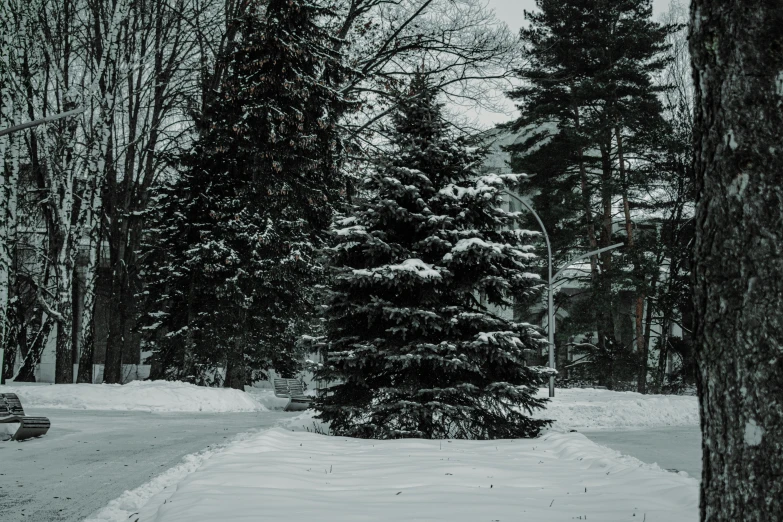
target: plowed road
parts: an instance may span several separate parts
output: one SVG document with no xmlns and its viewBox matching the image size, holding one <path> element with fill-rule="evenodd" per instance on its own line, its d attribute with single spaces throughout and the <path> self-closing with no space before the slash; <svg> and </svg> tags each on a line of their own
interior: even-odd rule
<svg viewBox="0 0 783 522">
<path fill-rule="evenodd" d="M 206 449 L 210 445 L 223 443 L 242 432 L 272 427 L 275 423 L 292 414 L 280 412 L 206 414 L 90 411 L 55 409 L 29 409 L 28 415 L 50 417 L 53 426 L 45 437 L 21 442 L 0 442 L 0 519 L 4 522 L 43 522 L 80 521 L 126 491 L 138 487 L 158 474 L 179 463 L 183 456 Z"/>
</svg>

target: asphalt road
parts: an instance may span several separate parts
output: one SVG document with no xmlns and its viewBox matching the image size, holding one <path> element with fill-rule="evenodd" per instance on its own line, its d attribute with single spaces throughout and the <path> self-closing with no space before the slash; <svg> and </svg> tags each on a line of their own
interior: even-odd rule
<svg viewBox="0 0 783 522">
<path fill-rule="evenodd" d="M 4 522 L 47 522 L 80 521 L 126 491 L 138 487 L 160 473 L 179 463 L 183 456 L 200 451 L 213 444 L 222 443 L 242 432 L 271 427 L 280 420 L 293 414 L 280 412 L 203 414 L 88 411 L 56 409 L 29 409 L 28 415 L 50 417 L 53 426 L 45 437 L 21 442 L 0 442 L 0 519 Z"/>
<path fill-rule="evenodd" d="M 692 477 L 700 479 L 702 470 L 701 451 L 701 434 L 699 426 L 693 427 L 677 427 L 621 431 L 581 431 L 585 436 L 597 443 L 634 457 L 646 463 L 657 463 L 660 467 L 673 471 L 685 471 Z"/>
</svg>

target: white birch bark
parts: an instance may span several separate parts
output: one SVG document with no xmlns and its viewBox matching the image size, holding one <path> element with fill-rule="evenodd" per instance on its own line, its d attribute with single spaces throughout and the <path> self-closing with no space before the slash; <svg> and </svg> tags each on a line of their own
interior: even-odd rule
<svg viewBox="0 0 783 522">
<path fill-rule="evenodd" d="M 18 135 L 9 134 L 0 138 L 0 349 L 3 353 L 3 360 L 11 356 L 16 347 L 16 335 L 18 318 L 15 312 L 17 306 L 15 293 L 16 279 L 16 257 L 18 214 L 17 206 L 18 202 L 20 157 L 22 143 Z M 10 127 L 19 123 L 21 114 L 19 95 L 13 73 L 18 61 L 18 43 L 13 40 L 14 31 L 18 30 L 23 23 L 23 17 L 14 15 L 11 3 L 0 9 L 0 128 Z M 0 362 L 0 383 L 5 366 Z"/>
<path fill-rule="evenodd" d="M 34 87 L 27 93 L 29 106 L 41 111 L 42 116 L 85 105 L 94 108 L 77 119 L 71 119 L 33 129 L 40 146 L 40 158 L 46 194 L 44 201 L 49 222 L 51 269 L 53 289 L 39 288 L 39 301 L 57 324 L 55 382 L 68 383 L 73 382 L 74 337 L 80 337 L 82 332 L 73 333 L 73 288 L 77 258 L 83 242 L 97 226 L 101 204 L 100 193 L 108 145 L 109 114 L 113 110 L 114 93 L 98 89 L 109 61 L 114 60 L 121 26 L 127 15 L 128 0 L 117 0 L 103 12 L 106 18 L 97 22 L 106 30 L 99 40 L 88 40 L 91 48 L 77 47 L 80 43 L 71 35 L 91 26 L 89 4 L 81 0 L 58 2 L 51 0 L 37 0 L 34 7 L 42 14 L 37 32 L 43 33 L 44 39 L 32 31 L 16 37 L 26 41 L 40 68 L 32 72 Z M 100 49 L 98 64 L 87 62 L 90 49 Z M 88 295 L 93 293 L 94 275 L 87 277 Z M 89 316 L 85 328 L 90 326 L 93 319 Z"/>
</svg>

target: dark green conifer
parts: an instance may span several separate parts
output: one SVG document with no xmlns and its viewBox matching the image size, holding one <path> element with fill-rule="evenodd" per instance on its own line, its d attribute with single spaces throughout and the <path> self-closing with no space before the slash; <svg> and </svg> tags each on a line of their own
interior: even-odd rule
<svg viewBox="0 0 783 522">
<path fill-rule="evenodd" d="M 525 366 L 523 349 L 538 349 L 542 341 L 532 326 L 506 318 L 516 296 L 525 296 L 541 283 L 527 268 L 533 255 L 528 244 L 530 232 L 511 229 L 517 215 L 503 210 L 503 190 L 518 185 L 520 176 L 477 175 L 483 155 L 447 130 L 435 92 L 422 77 L 414 79 L 409 92 L 399 98 L 391 136 L 391 149 L 364 181 L 369 197 L 357 204 L 351 215 L 339 221 L 335 231 L 336 245 L 330 250 L 334 276 L 326 313 L 328 354 L 319 378 L 340 383 L 315 403 L 320 419 L 329 422 L 334 434 L 367 438 L 464 438 L 485 439 L 535 436 L 547 422 L 528 417 L 532 410 L 543 407 L 544 401 L 534 396 L 547 371 Z"/>
<path fill-rule="evenodd" d="M 256 377 L 252 372 L 274 368 L 287 375 L 296 370 L 301 358 L 294 348 L 297 337 L 307 329 L 313 317 L 312 288 L 323 276 L 316 252 L 322 247 L 343 183 L 340 171 L 342 148 L 335 124 L 346 104 L 336 89 L 346 74 L 332 39 L 321 25 L 331 13 L 314 0 L 270 0 L 265 11 L 258 0 L 243 17 L 224 82 L 200 121 L 200 132 L 191 151 L 183 158 L 183 176 L 163 192 L 160 246 L 163 250 L 152 269 L 151 288 L 159 306 L 151 318 L 168 331 L 161 348 L 161 356 L 169 362 L 171 376 L 200 381 L 210 377 L 216 367 L 226 367 L 225 385 L 239 388 Z"/>
</svg>

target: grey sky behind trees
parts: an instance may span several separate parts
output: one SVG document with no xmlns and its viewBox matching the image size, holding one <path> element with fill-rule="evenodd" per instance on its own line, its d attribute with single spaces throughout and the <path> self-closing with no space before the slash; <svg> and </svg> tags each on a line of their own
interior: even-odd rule
<svg viewBox="0 0 783 522">
<path fill-rule="evenodd" d="M 532 11 L 536 9 L 536 0 L 484 0 L 490 8 L 494 10 L 498 19 L 506 23 L 515 35 L 525 22 L 524 15 L 524 10 Z M 509 101 L 503 105 L 507 106 L 505 112 L 495 112 L 488 110 L 463 110 L 463 115 L 474 119 L 481 126 L 488 127 L 511 119 L 516 115 L 513 105 Z M 671 0 L 653 0 L 653 15 L 656 20 L 665 12 L 669 10 Z M 689 6 L 691 0 L 674 0 Z"/>
<path fill-rule="evenodd" d="M 511 29 L 516 32 L 522 25 L 524 21 L 524 16 L 523 11 L 527 10 L 531 11 L 536 9 L 536 4 L 535 0 L 489 0 L 488 4 L 490 8 L 494 9 L 499 19 L 506 22 Z M 657 19 L 659 15 L 667 10 L 671 0 L 653 0 L 654 17 Z M 683 0 L 684 3 L 688 0 Z"/>
</svg>

